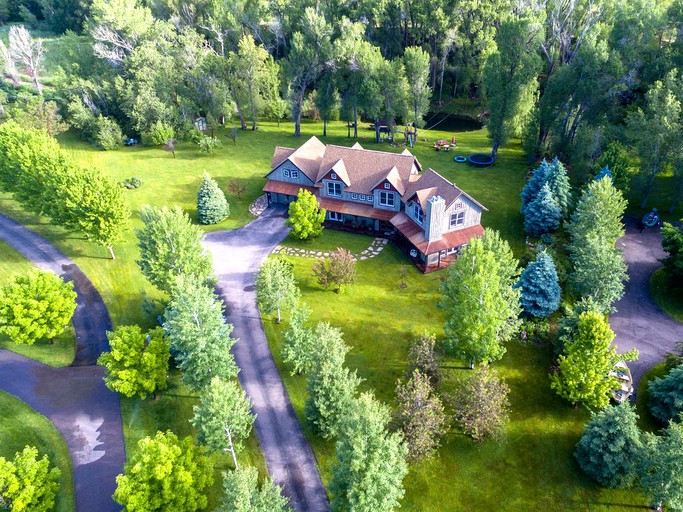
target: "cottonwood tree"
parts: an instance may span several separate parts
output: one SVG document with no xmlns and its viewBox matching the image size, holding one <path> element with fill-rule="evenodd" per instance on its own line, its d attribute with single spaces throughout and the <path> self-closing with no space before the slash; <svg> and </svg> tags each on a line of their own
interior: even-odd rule
<svg viewBox="0 0 683 512">
<path fill-rule="evenodd" d="M 146 437 L 138 442 L 137 447 L 124 469 L 124 474 L 118 475 L 116 479 L 117 487 L 113 496 L 114 500 L 130 511 L 159 511 L 180 510 L 191 512 L 205 509 L 207 505 L 207 490 L 213 482 L 213 466 L 210 458 L 203 454 L 202 450 L 195 447 L 191 436 L 180 440 L 172 431 L 162 432 L 158 431 L 154 437 Z"/>
<path fill-rule="evenodd" d="M 585 473 L 600 484 L 607 487 L 622 488 L 629 488 L 635 480 L 637 464 L 643 449 L 642 435 L 637 425 L 638 417 L 633 406 L 627 402 L 617 405 L 611 405 L 592 415 L 585 428 L 574 454 L 578 464 Z"/>
<path fill-rule="evenodd" d="M 177 206 L 172 209 L 165 207 L 161 209 L 145 205 L 139 212 L 144 225 L 143 229 L 136 229 L 140 251 L 140 258 L 137 263 L 145 277 L 157 288 L 167 293 L 171 293 L 175 287 L 178 277 L 183 276 L 194 279 L 197 283 L 209 285 L 213 282 L 212 266 L 210 258 L 200 244 L 204 233 L 196 226 L 192 225 L 188 215 Z"/>
<path fill-rule="evenodd" d="M 304 303 L 299 301 L 292 308 L 289 325 L 283 334 L 284 340 L 282 351 L 283 362 L 284 361 L 292 366 L 291 375 L 307 374 L 313 366 L 314 353 L 317 349 L 316 339 L 314 329 L 307 325 L 308 320 L 311 314 L 311 309 Z"/>
<path fill-rule="evenodd" d="M 257 299 L 262 311 L 266 314 L 271 314 L 277 311 L 277 322 L 281 323 L 281 308 L 293 306 L 300 297 L 300 292 L 296 284 L 294 277 L 294 271 L 292 263 L 281 257 L 268 258 L 260 267 L 256 279 L 256 293 Z"/>
<path fill-rule="evenodd" d="M 329 488 L 332 495 L 331 507 L 333 511 L 382 512 L 389 512 L 397 509 L 405 491 L 402 482 L 408 471 L 406 460 L 407 450 L 399 433 L 388 433 L 387 428 L 390 418 L 389 409 L 379 402 L 369 393 L 363 393 L 349 404 L 341 420 L 340 431 L 336 449 L 336 461 L 332 470 L 332 477 Z"/>
<path fill-rule="evenodd" d="M 236 455 L 243 447 L 242 442 L 248 438 L 255 420 L 256 416 L 251 413 L 252 403 L 236 381 L 226 381 L 218 377 L 214 377 L 205 393 L 201 398 L 199 406 L 194 406 L 194 415 L 191 422 L 198 432 L 198 440 L 213 452 L 226 451 L 231 453 L 235 469 L 239 468 Z"/>
<path fill-rule="evenodd" d="M 14 343 L 31 345 L 40 339 L 47 338 L 53 339 L 64 331 L 70 322 L 76 308 L 76 293 L 73 288 L 73 282 L 65 282 L 59 277 L 50 272 L 40 271 L 35 271 L 29 274 L 17 276 L 14 281 L 3 286 L 0 292 L 0 333 L 7 335 Z"/>
<path fill-rule="evenodd" d="M 234 327 L 226 323 L 223 313 L 224 305 L 209 288 L 197 283 L 192 279 L 181 277 L 178 281 L 176 288 L 164 313 L 163 327 L 170 341 L 172 350 L 182 374 L 182 380 L 196 392 L 202 392 L 210 383 L 213 376 L 228 379 L 236 376 L 239 370 L 230 351 L 237 339 L 229 337 Z"/>
<path fill-rule="evenodd" d="M 444 343 L 446 350 L 473 365 L 477 362 L 493 361 L 501 358 L 506 351 L 502 343 L 509 339 L 517 329 L 519 311 L 519 290 L 513 287 L 518 275 L 516 260 L 510 256 L 509 246 L 494 233 L 486 233 L 496 242 L 474 239 L 464 249 L 458 259 L 449 267 L 446 279 L 441 286 L 443 297 L 441 303 L 446 312 L 446 339 Z"/>
<path fill-rule="evenodd" d="M 558 372 L 551 375 L 551 388 L 574 405 L 582 404 L 591 409 L 601 409 L 609 404 L 612 392 L 622 387 L 620 381 L 609 374 L 619 361 L 632 361 L 637 359 L 639 353 L 636 349 L 620 355 L 611 344 L 615 336 L 605 316 L 588 310 L 579 316 L 577 335 L 564 347 L 564 353 L 558 357 Z"/>
<path fill-rule="evenodd" d="M 29 31 L 22 25 L 10 27 L 8 34 L 10 51 L 15 63 L 18 63 L 31 78 L 39 94 L 42 95 L 42 85 L 39 80 L 39 75 L 42 67 L 45 54 L 41 39 L 35 40 L 31 37 Z"/>
<path fill-rule="evenodd" d="M 205 173 L 197 195 L 197 216 L 200 224 L 216 224 L 227 218 L 230 213 L 229 205 L 223 192 L 216 181 L 212 179 L 208 173 Z"/>
<path fill-rule="evenodd" d="M 360 381 L 355 372 L 351 372 L 343 366 L 346 355 L 351 348 L 343 342 L 341 331 L 327 323 L 318 323 L 313 334 L 316 341 L 316 349 L 313 354 L 311 367 L 307 374 L 307 390 L 308 396 L 305 407 L 306 418 L 315 431 L 326 439 L 339 434 L 339 425 L 352 401 Z"/>
<path fill-rule="evenodd" d="M 37 447 L 27 446 L 22 451 L 15 454 L 12 460 L 8 460 L 0 455 L 0 507 L 11 512 L 47 512 L 53 510 L 59 485 L 57 481 L 62 472 L 57 467 L 50 467 L 50 462 L 47 454 L 39 459 Z"/>
<path fill-rule="evenodd" d="M 663 423 L 670 421 L 680 421 L 680 415 L 683 414 L 683 363 L 681 365 L 671 370 L 663 377 L 658 377 L 648 383 L 649 409 L 653 416 Z"/>
<path fill-rule="evenodd" d="M 413 462 L 427 457 L 436 451 L 439 445 L 440 438 L 444 435 L 447 428 L 447 418 L 441 401 L 432 388 L 429 377 L 415 369 L 406 382 L 398 381 L 396 390 L 397 400 L 397 407 L 394 417 L 402 432 L 405 443 L 408 450 L 408 460 Z"/>
<path fill-rule="evenodd" d="M 672 510 L 683 508 L 683 424 L 670 422 L 667 428 L 663 431 L 661 437 L 649 433 L 645 434 L 645 447 L 643 451 L 638 472 L 640 487 L 652 506 L 657 510 L 662 510 L 663 505 Z"/>
<path fill-rule="evenodd" d="M 244 34 L 239 42 L 237 51 L 229 53 L 228 60 L 232 78 L 232 86 L 233 98 L 238 109 L 242 123 L 242 129 L 246 129 L 241 105 L 248 109 L 252 130 L 256 130 L 259 112 L 263 101 L 263 90 L 265 85 L 264 74 L 268 71 L 266 62 L 270 59 L 267 50 L 262 46 L 258 46 L 250 34 Z"/>
<path fill-rule="evenodd" d="M 143 400 L 150 392 L 156 399 L 156 392 L 165 389 L 167 385 L 167 377 L 170 355 L 170 348 L 168 342 L 165 338 L 163 329 L 157 327 L 144 334 L 138 325 L 118 326 L 113 332 L 108 332 L 107 336 L 111 350 L 103 353 L 98 359 L 97 364 L 106 368 L 106 374 L 104 380 L 108 388 L 127 397 L 132 397 L 137 395 Z"/>
<path fill-rule="evenodd" d="M 336 286 L 336 292 L 340 293 L 344 287 L 351 284 L 355 281 L 356 269 L 356 261 L 353 255 L 347 250 L 343 248 L 339 248 L 330 254 L 329 258 L 322 258 L 317 260 L 312 267 L 312 272 L 317 278 L 318 283 L 325 288 L 332 286 Z"/>
<path fill-rule="evenodd" d="M 271 478 L 266 478 L 260 487 L 258 482 L 259 478 L 257 468 L 247 467 L 237 470 L 223 473 L 223 495 L 220 499 L 220 505 L 217 512 L 291 512 L 288 502 L 288 498 L 281 494 L 282 489 L 274 483 Z"/>
<path fill-rule="evenodd" d="M 301 240 L 308 240 L 321 235 L 323 231 L 323 223 L 325 218 L 326 210 L 321 208 L 315 196 L 310 192 L 304 189 L 300 189 L 297 195 L 297 200 L 289 204 L 288 212 L 289 216 L 286 223 L 291 229 L 290 234 L 295 238 Z"/>
<path fill-rule="evenodd" d="M 480 441 L 488 437 L 501 440 L 509 420 L 510 405 L 508 400 L 509 386 L 487 365 L 481 365 L 456 391 L 453 396 L 452 401 L 455 422 L 462 428 L 464 432 L 476 441 Z"/>
<path fill-rule="evenodd" d="M 561 298 L 561 291 L 555 265 L 552 258 L 546 251 L 542 251 L 533 262 L 532 262 L 523 270 L 517 285 L 520 290 L 520 304 L 526 314 L 539 318 L 544 318 L 558 310 Z"/>
</svg>

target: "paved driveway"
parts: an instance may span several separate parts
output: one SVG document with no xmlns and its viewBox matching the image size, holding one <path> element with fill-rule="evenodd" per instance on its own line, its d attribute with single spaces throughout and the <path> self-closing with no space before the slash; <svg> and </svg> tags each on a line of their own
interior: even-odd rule
<svg viewBox="0 0 683 512">
<path fill-rule="evenodd" d="M 77 355 L 71 367 L 53 368 L 8 351 L 0 350 L 0 389 L 17 397 L 48 418 L 63 436 L 69 449 L 74 469 L 74 481 L 77 512 L 107 512 L 122 510 L 111 498 L 116 486 L 115 477 L 124 470 L 125 454 L 118 394 L 108 391 L 103 382 L 103 370 L 94 365 L 99 354 L 108 347 L 105 331 L 111 329 L 111 322 L 105 306 L 99 294 L 87 278 L 73 262 L 42 238 L 8 218 L 0 215 L 0 237 L 41 268 L 55 273 L 72 282 L 77 293 L 77 307 L 73 319 L 77 343 Z"/>
<path fill-rule="evenodd" d="M 287 234 L 288 230 L 284 224 L 287 211 L 271 207 L 260 217 L 246 226 L 236 230 L 211 233 L 207 235 L 204 243 L 213 256 L 214 270 L 219 280 L 217 289 L 225 303 L 227 319 L 234 325 L 234 336 L 240 338 L 233 348 L 234 357 L 240 369 L 239 380 L 254 404 L 253 410 L 257 415 L 255 428 L 269 471 L 276 483 L 284 487 L 284 493 L 290 497 L 292 506 L 299 512 L 329 511 L 329 505 L 311 447 L 302 432 L 268 346 L 256 301 L 254 286 L 256 271 L 261 263 Z"/>
<path fill-rule="evenodd" d="M 661 236 L 659 230 L 646 230 L 640 234 L 636 220 L 629 219 L 627 223 L 626 235 L 617 242 L 622 249 L 627 264 L 630 280 L 626 285 L 626 294 L 615 306 L 618 312 L 610 317 L 610 323 L 616 334 L 615 343 L 621 353 L 636 347 L 640 354 L 638 362 L 628 363 L 632 371 L 636 387 L 645 370 L 662 361 L 666 353 L 671 352 L 677 341 L 683 340 L 683 325 L 670 317 L 657 306 L 649 295 L 649 282 L 651 274 L 662 265 L 657 261 L 666 255 L 661 247 Z"/>
</svg>

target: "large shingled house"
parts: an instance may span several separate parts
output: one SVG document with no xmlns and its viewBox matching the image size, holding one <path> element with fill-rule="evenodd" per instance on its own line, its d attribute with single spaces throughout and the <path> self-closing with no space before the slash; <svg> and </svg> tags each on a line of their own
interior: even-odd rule
<svg viewBox="0 0 683 512">
<path fill-rule="evenodd" d="M 442 267 L 453 261 L 460 248 L 468 243 L 471 238 L 483 235 L 484 229 L 481 224 L 481 214 L 485 207 L 432 169 L 423 170 L 418 160 L 407 149 L 401 154 L 364 149 L 358 142 L 351 147 L 324 144 L 315 135 L 297 149 L 276 147 L 265 187 L 269 202 L 287 204 L 295 200 L 300 188 L 309 190 L 316 196 L 321 207 L 327 210 L 326 226 L 392 237 L 397 246 L 404 251 L 418 268 L 427 271 Z"/>
</svg>

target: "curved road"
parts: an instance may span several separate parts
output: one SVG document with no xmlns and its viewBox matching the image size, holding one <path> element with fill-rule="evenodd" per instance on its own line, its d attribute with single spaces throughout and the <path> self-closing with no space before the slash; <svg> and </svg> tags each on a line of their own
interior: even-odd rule
<svg viewBox="0 0 683 512">
<path fill-rule="evenodd" d="M 269 349 L 255 297 L 255 275 L 259 266 L 289 231 L 284 224 L 286 210 L 270 207 L 262 216 L 240 229 L 207 234 L 204 244 L 213 256 L 214 270 L 219 280 L 217 289 L 226 305 L 226 315 L 234 327 L 234 335 L 240 339 L 232 348 L 237 363 L 241 370 L 238 376 L 243 387 L 253 402 L 253 410 L 257 414 L 255 429 L 270 473 L 277 484 L 282 485 L 295 510 L 299 512 L 323 512 L 330 509 L 323 484 L 317 469 L 313 452 L 301 429 Z"/>
<path fill-rule="evenodd" d="M 661 266 L 660 260 L 666 256 L 661 246 L 661 235 L 658 229 L 653 230 L 649 229 L 640 233 L 637 221 L 627 218 L 625 235 L 616 244 L 622 248 L 630 279 L 626 284 L 624 297 L 615 306 L 618 312 L 610 317 L 610 323 L 616 334 L 615 343 L 621 353 L 636 347 L 640 353 L 638 361 L 630 363 L 636 389 L 641 377 L 646 370 L 663 360 L 665 354 L 672 351 L 677 341 L 683 340 L 683 325 L 669 316 L 658 307 L 649 294 L 649 281 L 653 272 Z"/>
<path fill-rule="evenodd" d="M 124 470 L 125 455 L 119 397 L 105 387 L 103 380 L 104 371 L 95 365 L 98 355 L 109 347 L 105 332 L 111 329 L 111 322 L 106 308 L 98 292 L 75 264 L 45 240 L 7 217 L 0 215 L 0 237 L 39 267 L 74 282 L 74 288 L 77 293 L 77 306 L 73 319 L 78 350 L 71 367 L 52 368 L 9 351 L 0 350 L 0 389 L 17 397 L 48 418 L 64 437 L 72 457 L 77 512 L 110 512 L 122 510 L 113 500 L 112 495 L 116 487 L 115 477 Z"/>
</svg>

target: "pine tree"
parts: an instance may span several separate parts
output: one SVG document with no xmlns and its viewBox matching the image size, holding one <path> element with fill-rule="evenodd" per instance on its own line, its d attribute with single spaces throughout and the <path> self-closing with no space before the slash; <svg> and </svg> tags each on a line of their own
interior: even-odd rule
<svg viewBox="0 0 683 512">
<path fill-rule="evenodd" d="M 212 179 L 208 173 L 205 173 L 197 196 L 197 213 L 199 224 L 216 224 L 222 221 L 228 217 L 230 212 L 229 205 L 223 192 L 216 181 Z"/>
<path fill-rule="evenodd" d="M 615 406 L 611 405 L 594 414 L 586 425 L 584 431 L 574 454 L 579 465 L 584 472 L 603 486 L 619 488 L 629 488 L 635 478 L 637 463 L 643 448 L 642 436 L 637 424 L 638 417 L 633 406 L 626 402 Z"/>
<path fill-rule="evenodd" d="M 552 258 L 547 252 L 543 251 L 538 256 L 535 261 L 531 262 L 522 273 L 517 285 L 521 291 L 520 303 L 525 313 L 538 318 L 544 318 L 558 310 L 560 304 L 561 292 L 557 272 Z"/>
<path fill-rule="evenodd" d="M 525 219 L 524 223 L 525 231 L 533 236 L 540 236 L 546 233 L 552 232 L 558 229 L 562 218 L 562 211 L 550 188 L 548 183 L 545 183 L 533 201 L 529 203 L 525 211 Z"/>
<path fill-rule="evenodd" d="M 546 175 L 546 181 L 560 209 L 563 218 L 565 218 L 568 214 L 571 203 L 571 189 L 568 175 L 566 169 L 563 164 L 559 161 L 558 157 L 555 157 Z"/>
<path fill-rule="evenodd" d="M 683 412 L 683 364 L 671 370 L 666 376 L 656 378 L 648 384 L 649 400 L 649 404 L 650 411 L 654 417 L 664 423 L 672 420 L 677 421 L 681 420 L 680 416 Z"/>
<path fill-rule="evenodd" d="M 534 200 L 542 188 L 546 183 L 548 178 L 547 178 L 551 165 L 545 158 L 533 172 L 531 177 L 525 185 L 521 193 L 521 205 L 520 212 L 524 215 L 528 205 Z"/>
</svg>

